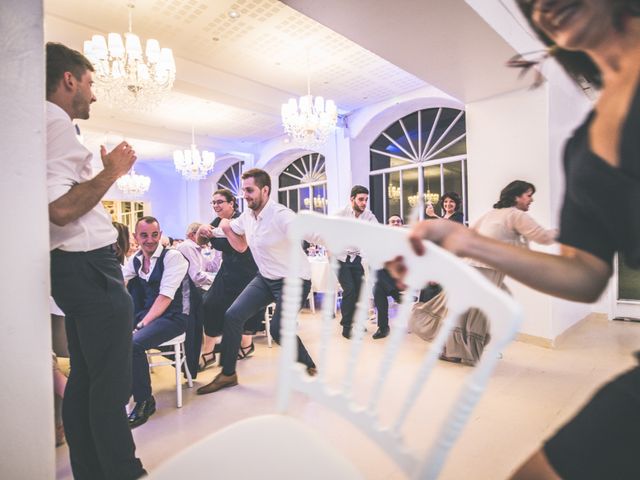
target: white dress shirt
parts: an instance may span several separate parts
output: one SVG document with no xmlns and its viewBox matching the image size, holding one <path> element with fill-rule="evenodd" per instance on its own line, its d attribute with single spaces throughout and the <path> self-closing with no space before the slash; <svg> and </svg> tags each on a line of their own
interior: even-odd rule
<svg viewBox="0 0 640 480">
<path fill-rule="evenodd" d="M 238 235 L 244 235 L 260 273 L 263 277 L 274 280 L 286 277 L 289 270 L 289 256 L 292 249 L 300 256 L 300 269 L 298 276 L 306 280 L 310 280 L 311 276 L 310 266 L 301 244 L 294 245 L 289 239 L 288 234 L 289 225 L 296 217 L 296 213 L 284 206 L 269 199 L 257 218 L 251 209 L 245 210 L 240 216 L 230 222 L 231 229 Z"/>
<path fill-rule="evenodd" d="M 56 104 L 46 101 L 47 113 L 47 177 L 48 203 L 53 202 L 68 192 L 74 185 L 85 182 L 93 178 L 93 170 L 91 165 L 92 153 L 78 141 L 75 129 L 68 114 Z M 117 232 L 113 226 L 110 216 L 99 202 L 94 208 L 76 220 L 62 227 L 56 225 L 50 222 L 50 250 L 59 249 L 72 252 L 91 251 L 114 243 L 117 238 Z"/>
<path fill-rule="evenodd" d="M 177 290 L 188 271 L 189 263 L 183 255 L 178 251 L 174 249 L 168 249 L 164 259 L 164 269 L 159 290 L 160 294 L 173 299 Z M 122 270 L 125 282 L 137 276 L 146 281 L 148 281 L 161 254 L 164 248 L 160 243 L 151 258 L 149 270 L 146 274 L 142 271 L 143 258 L 143 253 L 141 249 L 127 261 Z M 138 272 L 136 273 L 133 262 L 136 257 L 140 260 L 141 266 Z"/>
<path fill-rule="evenodd" d="M 208 287 L 212 284 L 214 276 L 212 272 L 214 258 L 210 260 L 204 258 L 202 251 L 202 247 L 188 237 L 176 249 L 181 253 L 182 253 L 189 263 L 188 273 L 194 284 L 199 288 L 203 288 Z"/>
<path fill-rule="evenodd" d="M 348 205 L 334 214 L 334 216 L 355 219 L 375 223 L 379 223 L 376 217 L 370 210 L 366 209 L 357 217 L 356 216 L 352 206 L 349 203 Z M 336 257 L 339 261 L 344 262 L 347 260 L 348 256 L 351 262 L 357 256 L 361 254 L 358 248 L 354 246 L 350 248 Z"/>
</svg>

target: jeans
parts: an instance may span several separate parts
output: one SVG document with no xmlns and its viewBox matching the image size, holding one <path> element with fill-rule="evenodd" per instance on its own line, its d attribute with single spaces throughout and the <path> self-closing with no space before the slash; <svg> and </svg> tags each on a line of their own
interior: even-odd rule
<svg viewBox="0 0 640 480">
<path fill-rule="evenodd" d="M 133 350 L 132 373 L 133 380 L 132 393 L 135 402 L 140 402 L 149 399 L 152 394 L 151 381 L 150 377 L 148 360 L 146 354 L 146 350 L 155 347 L 184 333 L 187 325 L 187 315 L 179 313 L 158 317 L 143 328 L 135 332 L 133 336 Z"/>
<path fill-rule="evenodd" d="M 258 273 L 237 298 L 225 314 L 222 347 L 222 374 L 227 375 L 234 375 L 236 368 L 237 357 L 245 322 L 258 311 L 273 302 L 277 303 L 270 324 L 270 333 L 276 343 L 280 343 L 280 329 L 282 298 L 283 279 L 269 280 Z M 298 353 L 297 361 L 309 367 L 316 367 L 300 338 L 297 335 Z M 300 308 L 308 295 L 311 287 L 311 280 L 304 280 Z"/>
</svg>

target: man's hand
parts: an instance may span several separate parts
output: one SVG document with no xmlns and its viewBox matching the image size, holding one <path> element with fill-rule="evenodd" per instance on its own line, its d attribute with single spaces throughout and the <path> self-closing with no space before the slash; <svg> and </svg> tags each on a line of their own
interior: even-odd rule
<svg viewBox="0 0 640 480">
<path fill-rule="evenodd" d="M 111 176 L 116 179 L 126 174 L 131 169 L 137 158 L 133 149 L 125 140 L 115 147 L 112 151 L 108 153 L 104 145 L 101 145 L 100 152 L 105 171 Z"/>
<path fill-rule="evenodd" d="M 384 263 L 384 268 L 395 281 L 397 289 L 401 291 L 406 290 L 407 286 L 403 281 L 404 277 L 405 277 L 407 272 L 407 268 L 405 263 L 403 257 L 399 256 L 392 260 Z"/>
<path fill-rule="evenodd" d="M 213 235 L 213 228 L 211 225 L 207 224 L 202 224 L 199 228 L 196 234 L 197 239 L 204 238 L 211 238 Z"/>
<path fill-rule="evenodd" d="M 104 169 L 91 180 L 73 185 L 68 192 L 49 204 L 49 218 L 52 223 L 62 227 L 84 215 L 97 205 L 116 180 L 129 171 L 136 159 L 135 151 L 126 142 L 122 142 L 107 154 L 105 147 L 101 146 L 100 152 L 103 161 Z"/>
</svg>

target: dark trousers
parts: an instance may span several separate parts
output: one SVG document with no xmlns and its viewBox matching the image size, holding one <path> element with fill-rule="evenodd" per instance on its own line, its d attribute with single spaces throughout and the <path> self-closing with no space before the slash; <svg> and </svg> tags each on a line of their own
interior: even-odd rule
<svg viewBox="0 0 640 480">
<path fill-rule="evenodd" d="M 152 394 L 151 381 L 150 377 L 148 360 L 146 354 L 146 350 L 153 348 L 184 333 L 187 325 L 187 316 L 183 314 L 169 314 L 158 317 L 143 328 L 135 332 L 133 336 L 133 349 L 132 372 L 133 381 L 132 390 L 132 394 L 135 402 L 147 400 Z"/>
<path fill-rule="evenodd" d="M 400 302 L 400 292 L 397 287 L 395 282 L 386 269 L 377 270 L 377 279 L 374 288 L 374 304 L 377 311 L 377 318 L 378 328 L 383 329 L 387 329 L 389 326 L 388 307 L 389 309 L 388 297 L 391 296 L 396 302 Z"/>
<path fill-rule="evenodd" d="M 245 322 L 258 311 L 275 301 L 276 305 L 270 324 L 270 333 L 276 343 L 280 343 L 280 331 L 283 279 L 271 280 L 257 274 L 228 309 L 225 315 L 222 345 L 222 362 L 224 375 L 234 375 L 236 368 L 237 357 Z M 297 335 L 298 353 L 297 361 L 309 367 L 316 367 L 300 338 Z M 300 308 L 308 295 L 311 287 L 311 282 L 304 279 Z"/>
<path fill-rule="evenodd" d="M 364 270 L 361 263 L 361 257 L 357 256 L 350 262 L 348 256 L 345 262 L 339 262 L 339 266 L 338 279 L 343 291 L 342 295 L 341 310 L 342 318 L 340 323 L 344 327 L 351 328 L 353 321 L 353 317 L 355 310 L 357 301 L 363 280 Z"/>
<path fill-rule="evenodd" d="M 71 368 L 63 403 L 63 420 L 70 453 L 72 471 L 75 479 L 133 479 L 141 477 L 145 472 L 139 459 L 135 458 L 135 447 L 125 411 L 131 388 L 131 359 L 133 315 L 132 301 L 125 288 L 120 266 L 110 246 L 89 252 L 66 252 L 55 250 L 51 252 L 51 274 L 52 294 L 56 302 L 64 312 Z"/>
<path fill-rule="evenodd" d="M 204 331 L 208 336 L 215 337 L 222 335 L 224 327 L 224 317 L 226 312 L 244 288 L 229 288 L 222 278 L 216 278 L 212 286 L 204 296 L 203 307 L 203 319 Z M 244 330 L 245 334 L 254 334 L 259 329 L 259 325 L 264 318 L 264 309 L 260 309 L 255 315 L 251 316 L 245 324 Z M 244 287 L 249 284 L 247 282 Z"/>
</svg>

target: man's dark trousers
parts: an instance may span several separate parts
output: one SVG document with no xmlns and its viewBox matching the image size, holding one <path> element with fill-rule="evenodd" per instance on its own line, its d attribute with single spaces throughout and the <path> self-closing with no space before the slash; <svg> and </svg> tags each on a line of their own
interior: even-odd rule
<svg viewBox="0 0 640 480">
<path fill-rule="evenodd" d="M 54 300 L 64 312 L 71 365 L 71 371 L 65 392 L 63 407 L 63 420 L 70 453 L 72 471 L 75 479 L 136 479 L 145 473 L 140 460 L 135 457 L 135 447 L 129 426 L 125 409 L 131 390 L 133 307 L 131 299 L 125 288 L 120 266 L 116 259 L 112 246 L 86 252 L 66 252 L 58 250 L 51 251 L 51 281 Z"/>
<path fill-rule="evenodd" d="M 345 262 L 339 261 L 339 268 L 338 279 L 343 292 L 342 295 L 341 310 L 342 318 L 340 323 L 343 327 L 351 329 L 357 301 L 363 280 L 364 272 L 360 256 L 356 256 L 352 261 L 348 256 Z"/>
</svg>

